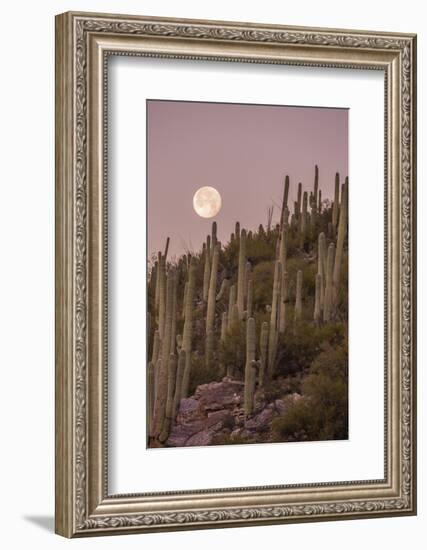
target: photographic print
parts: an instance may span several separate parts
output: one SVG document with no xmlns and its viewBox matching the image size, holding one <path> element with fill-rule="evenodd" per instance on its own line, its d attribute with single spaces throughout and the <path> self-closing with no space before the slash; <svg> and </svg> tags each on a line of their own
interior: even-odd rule
<svg viewBox="0 0 427 550">
<path fill-rule="evenodd" d="M 177 101 L 147 100 L 147 422 L 147 446 L 151 448 L 341 440 L 348 438 L 348 109 Z"/>
</svg>

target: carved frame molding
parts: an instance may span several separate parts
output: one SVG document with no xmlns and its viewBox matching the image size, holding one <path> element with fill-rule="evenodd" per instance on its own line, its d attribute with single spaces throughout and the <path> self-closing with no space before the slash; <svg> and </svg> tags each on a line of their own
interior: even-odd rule
<svg viewBox="0 0 427 550">
<path fill-rule="evenodd" d="M 56 346 L 56 532 L 69 537 L 90 535 L 276 523 L 414 514 L 416 508 L 415 341 L 415 249 L 415 198 L 416 40 L 415 35 L 260 25 L 66 12 L 56 18 Z M 254 63 L 279 63 L 327 67 L 367 68 L 384 71 L 386 132 L 385 145 L 386 179 L 388 203 L 386 214 L 388 293 L 386 317 L 389 365 L 386 369 L 386 479 L 343 483 L 133 495 L 108 496 L 106 477 L 106 424 L 104 308 L 103 268 L 106 260 L 104 227 L 105 136 L 106 58 L 110 55 L 134 55 Z"/>
</svg>

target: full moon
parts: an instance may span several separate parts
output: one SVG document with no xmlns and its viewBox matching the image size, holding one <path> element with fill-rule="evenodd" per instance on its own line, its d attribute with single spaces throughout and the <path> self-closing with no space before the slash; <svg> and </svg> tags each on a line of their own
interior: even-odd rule
<svg viewBox="0 0 427 550">
<path fill-rule="evenodd" d="M 211 218 L 217 215 L 220 210 L 222 205 L 222 201 L 220 193 L 213 187 L 206 186 L 198 189 L 195 193 L 193 197 L 193 207 L 195 211 L 200 217 L 205 218 Z"/>
</svg>

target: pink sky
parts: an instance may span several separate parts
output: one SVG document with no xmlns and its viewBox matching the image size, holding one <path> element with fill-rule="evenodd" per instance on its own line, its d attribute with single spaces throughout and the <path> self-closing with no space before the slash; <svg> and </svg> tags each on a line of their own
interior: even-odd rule
<svg viewBox="0 0 427 550">
<path fill-rule="evenodd" d="M 236 221 L 240 221 L 241 227 L 256 229 L 260 223 L 266 224 L 268 207 L 275 203 L 273 221 L 278 221 L 285 174 L 290 176 L 289 205 L 296 199 L 297 185 L 300 180 L 304 190 L 312 190 L 315 164 L 319 165 L 319 185 L 323 198 L 332 198 L 335 172 L 339 172 L 342 180 L 348 175 L 348 109 L 207 103 L 183 102 L 149 100 L 147 104 L 148 178 L 148 255 L 163 249 L 167 236 L 171 237 L 170 256 L 179 255 L 188 249 L 198 251 L 211 229 L 212 220 L 217 220 L 219 240 L 224 243 L 228 241 Z M 222 209 L 215 218 L 203 219 L 194 212 L 192 202 L 195 191 L 202 186 L 213 186 L 222 196 Z"/>
</svg>

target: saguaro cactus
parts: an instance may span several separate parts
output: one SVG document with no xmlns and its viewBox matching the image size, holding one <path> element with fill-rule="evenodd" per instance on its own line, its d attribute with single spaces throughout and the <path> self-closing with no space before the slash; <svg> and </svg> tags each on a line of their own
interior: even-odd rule
<svg viewBox="0 0 427 550">
<path fill-rule="evenodd" d="M 175 388 L 176 375 L 177 363 L 177 359 L 175 354 L 170 354 L 168 365 L 168 381 L 167 396 L 165 414 L 165 418 L 163 422 L 162 430 L 159 438 L 160 442 L 165 442 L 168 438 L 173 417 L 173 404 Z"/>
<path fill-rule="evenodd" d="M 244 299 L 246 300 L 247 298 L 248 284 L 252 274 L 252 266 L 250 262 L 248 261 L 246 262 L 245 271 L 245 276 L 244 295 Z"/>
<path fill-rule="evenodd" d="M 211 236 L 209 235 L 207 235 L 206 240 L 206 251 L 208 254 L 209 258 L 211 258 Z"/>
<path fill-rule="evenodd" d="M 307 208 L 308 196 L 306 190 L 303 194 L 303 202 L 301 218 L 300 229 L 300 246 L 303 247 L 305 242 L 307 227 Z"/>
<path fill-rule="evenodd" d="M 162 346 L 161 355 L 162 359 L 161 368 L 157 376 L 157 381 L 156 398 L 154 412 L 154 437 L 158 438 L 162 430 L 165 416 L 168 384 L 169 361 L 171 338 L 173 291 L 175 282 L 175 273 L 172 268 L 168 274 L 167 279 L 164 336 L 162 340 Z"/>
<path fill-rule="evenodd" d="M 339 178 L 339 173 L 336 173 L 335 177 L 335 181 L 334 200 L 332 214 L 332 220 L 333 228 L 335 229 L 337 225 L 338 221 L 338 216 L 340 204 L 339 203 L 339 193 L 340 189 Z"/>
<path fill-rule="evenodd" d="M 150 272 L 148 284 L 148 288 L 149 294 L 154 296 L 154 306 L 153 311 L 156 316 L 157 312 L 156 293 L 157 292 L 158 294 L 157 285 L 158 262 L 158 261 L 156 260 L 153 265 Z"/>
<path fill-rule="evenodd" d="M 158 252 L 158 258 L 156 262 L 156 277 L 155 298 L 155 310 L 158 315 L 159 310 L 160 290 L 160 270 L 161 256 L 161 252 Z"/>
<path fill-rule="evenodd" d="M 249 278 L 247 285 L 247 297 L 246 316 L 247 318 L 252 317 L 253 311 L 253 282 L 252 278 Z"/>
<path fill-rule="evenodd" d="M 298 183 L 297 202 L 297 213 L 298 221 L 299 221 L 301 216 L 302 198 L 302 183 L 300 182 Z"/>
<path fill-rule="evenodd" d="M 340 281 L 340 277 L 343 255 L 344 243 L 347 232 L 348 195 L 348 180 L 346 179 L 343 190 L 342 199 L 340 208 L 338 232 L 336 250 L 333 277 L 333 305 L 336 306 L 338 297 L 338 293 Z"/>
<path fill-rule="evenodd" d="M 203 299 L 205 303 L 208 299 L 209 288 L 210 278 L 210 247 L 206 246 L 205 252 L 204 263 L 203 286 Z"/>
<path fill-rule="evenodd" d="M 152 395 L 153 399 L 153 403 L 151 408 L 151 412 L 150 423 L 148 424 L 149 436 L 154 439 L 155 435 L 155 431 L 156 407 L 158 400 L 159 374 L 162 370 L 162 359 L 159 357 L 155 366 L 154 371 L 154 390 Z M 150 388 L 148 388 L 148 394 L 147 398 L 150 399 Z"/>
<path fill-rule="evenodd" d="M 196 267 L 196 260 L 192 258 L 190 265 L 185 308 L 185 319 L 183 331 L 183 335 L 182 350 L 186 352 L 184 375 L 182 380 L 181 397 L 183 398 L 187 397 L 188 393 L 189 384 L 191 369 L 192 336 L 193 332 L 193 306 L 195 289 Z"/>
<path fill-rule="evenodd" d="M 216 297 L 216 301 L 220 301 L 223 297 L 225 297 L 229 287 L 230 283 L 229 279 L 225 278 L 222 281 L 220 289 Z"/>
<path fill-rule="evenodd" d="M 244 397 L 244 407 L 245 415 L 249 416 L 253 410 L 254 394 L 256 378 L 255 374 L 256 374 L 253 363 L 255 362 L 256 345 L 255 334 L 255 321 L 252 317 L 247 320 L 246 327 L 246 355 L 245 374 Z"/>
<path fill-rule="evenodd" d="M 206 337 L 205 356 L 205 360 L 206 368 L 208 368 L 209 369 L 212 365 L 213 361 L 214 343 L 214 334 L 213 330 L 211 330 L 207 333 Z"/>
<path fill-rule="evenodd" d="M 172 301 L 172 316 L 171 331 L 171 335 L 170 352 L 175 354 L 176 344 L 176 326 L 177 318 L 176 320 L 177 314 L 177 300 L 178 278 L 178 274 L 176 271 L 174 278 L 173 294 Z"/>
<path fill-rule="evenodd" d="M 166 280 L 165 263 L 165 259 L 160 253 L 159 258 L 159 323 L 158 321 L 159 329 L 159 336 L 161 340 L 163 340 L 165 320 L 166 294 Z"/>
<path fill-rule="evenodd" d="M 321 302 L 322 280 L 322 275 L 318 273 L 316 276 L 315 283 L 315 300 L 314 315 L 313 315 L 315 323 L 319 323 L 321 319 Z"/>
<path fill-rule="evenodd" d="M 150 434 L 152 422 L 154 408 L 155 396 L 155 378 L 154 365 L 151 361 L 148 363 L 146 385 L 147 383 L 147 412 L 146 410 L 147 418 L 147 433 Z"/>
<path fill-rule="evenodd" d="M 240 223 L 237 221 L 235 224 L 235 236 L 236 240 L 239 240 L 240 238 Z"/>
<path fill-rule="evenodd" d="M 288 201 L 289 187 L 289 177 L 290 176 L 286 175 L 285 179 L 283 195 L 281 215 L 280 226 L 281 231 L 286 224 L 287 222 L 287 218 L 285 222 L 285 220 Z"/>
<path fill-rule="evenodd" d="M 326 277 L 326 283 L 324 296 L 323 319 L 326 322 L 330 321 L 332 312 L 332 297 L 333 275 L 334 261 L 335 251 L 335 247 L 334 243 L 330 243 L 328 250 L 327 260 Z"/>
<path fill-rule="evenodd" d="M 321 281 L 322 283 L 320 291 L 320 306 L 323 310 L 324 298 L 324 294 L 326 278 L 326 254 L 327 256 L 326 247 L 326 240 L 325 233 L 321 232 L 318 238 L 318 267 L 317 271 L 321 276 Z"/>
<path fill-rule="evenodd" d="M 151 361 L 153 364 L 153 366 L 156 365 L 159 354 L 160 343 L 159 334 L 159 330 L 156 330 L 154 333 L 153 345 L 152 352 Z"/>
<path fill-rule="evenodd" d="M 244 317 L 245 305 L 245 286 L 246 264 L 246 233 L 245 229 L 242 229 L 240 235 L 239 251 L 238 272 L 237 300 L 238 309 L 239 313 L 239 318 L 241 321 Z"/>
<path fill-rule="evenodd" d="M 265 320 L 261 325 L 260 342 L 260 359 L 259 382 L 260 387 L 263 385 L 267 367 L 268 353 L 268 341 L 269 333 L 268 324 Z"/>
<path fill-rule="evenodd" d="M 314 186 L 313 197 L 314 207 L 316 211 L 317 209 L 318 192 L 319 176 L 319 172 L 318 165 L 315 165 L 315 169 Z"/>
<path fill-rule="evenodd" d="M 231 285 L 229 292 L 228 314 L 228 332 L 230 332 L 232 327 L 233 318 L 232 314 L 233 306 L 235 305 L 236 301 L 236 287 L 235 285 Z"/>
<path fill-rule="evenodd" d="M 276 357 L 278 334 L 278 310 L 280 298 L 281 276 L 281 266 L 280 261 L 276 261 L 273 282 L 273 291 L 271 309 L 268 354 L 268 374 L 270 378 L 273 376 Z"/>
<path fill-rule="evenodd" d="M 208 299 L 207 311 L 206 322 L 206 335 L 213 330 L 214 326 L 215 308 L 216 296 L 217 276 L 218 272 L 219 252 L 219 246 L 217 243 L 214 248 L 209 288 Z"/>
<path fill-rule="evenodd" d="M 166 261 L 167 257 L 170 243 L 170 237 L 168 236 L 166 240 L 164 256 Z"/>
<path fill-rule="evenodd" d="M 296 290 L 295 313 L 295 321 L 297 321 L 301 320 L 302 316 L 302 291 L 303 275 L 301 270 L 298 270 L 297 274 L 296 285 Z"/>
<path fill-rule="evenodd" d="M 185 309 L 186 299 L 188 288 L 188 281 L 186 281 L 184 287 L 183 302 L 181 318 L 184 319 L 185 319 Z"/>
<path fill-rule="evenodd" d="M 282 272 L 281 291 L 280 307 L 279 326 L 279 332 L 283 334 L 285 331 L 287 323 L 287 316 L 286 314 L 288 298 L 288 285 L 289 287 L 288 278 L 288 271 Z"/>
<path fill-rule="evenodd" d="M 172 418 L 175 419 L 177 414 L 181 398 L 182 388 L 182 383 L 184 374 L 186 359 L 186 353 L 183 349 L 179 352 L 177 369 L 176 376 L 176 380 L 173 404 Z"/>
<path fill-rule="evenodd" d="M 217 243 L 217 222 L 215 221 L 213 221 L 212 226 L 212 240 L 211 242 L 212 246 L 212 250 L 213 252 L 215 248 Z"/>
<path fill-rule="evenodd" d="M 281 264 L 282 274 L 285 270 L 286 272 L 287 249 L 287 231 L 284 227 L 281 232 L 280 238 L 279 251 L 279 258 L 278 258 Z"/>
</svg>

